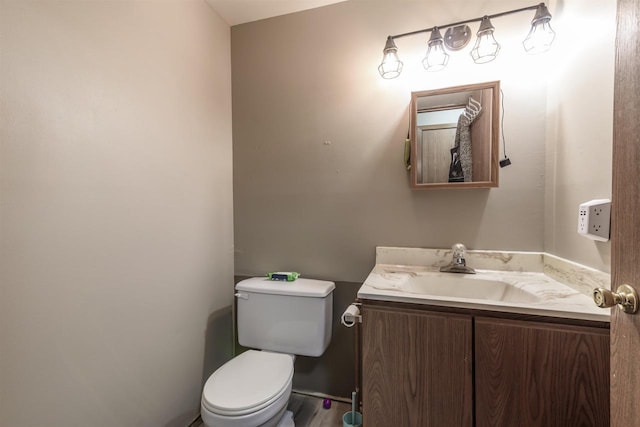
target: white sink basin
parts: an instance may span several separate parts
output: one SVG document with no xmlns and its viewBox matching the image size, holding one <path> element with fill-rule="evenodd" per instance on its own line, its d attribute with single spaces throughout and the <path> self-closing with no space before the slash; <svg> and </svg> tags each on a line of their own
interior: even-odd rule
<svg viewBox="0 0 640 427">
<path fill-rule="evenodd" d="M 483 279 L 472 275 L 459 275 L 434 273 L 432 274 L 412 275 L 400 285 L 398 290 L 411 293 L 428 295 L 446 298 L 458 298 L 478 300 L 486 300 L 510 303 L 528 303 L 539 302 L 540 298 L 536 295 L 525 291 L 503 281 Z"/>
</svg>

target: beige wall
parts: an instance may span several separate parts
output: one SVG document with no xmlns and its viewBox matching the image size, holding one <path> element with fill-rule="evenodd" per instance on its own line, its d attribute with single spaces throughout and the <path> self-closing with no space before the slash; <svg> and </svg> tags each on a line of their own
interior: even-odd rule
<svg viewBox="0 0 640 427">
<path fill-rule="evenodd" d="M 358 282 L 363 280 L 373 266 L 375 245 L 446 247 L 461 241 L 470 248 L 541 251 L 544 246 L 545 136 L 548 74 L 553 67 L 545 56 L 525 56 L 520 45 L 534 12 L 496 19 L 502 51 L 496 62 L 474 66 L 466 50 L 452 55 L 446 72 L 425 73 L 420 62 L 425 52 L 427 35 L 396 40 L 405 64 L 401 77 L 387 82 L 377 72 L 386 36 L 438 24 L 529 5 L 529 1 L 494 0 L 485 2 L 385 1 L 347 1 L 319 9 L 232 27 L 235 246 L 236 274 L 259 274 L 273 270 L 294 270 L 311 277 Z M 408 175 L 402 164 L 403 145 L 408 129 L 408 108 L 411 91 L 500 79 L 505 95 L 504 129 L 507 140 L 507 152 L 514 165 L 500 170 L 500 188 L 494 189 L 419 191 L 409 189 Z"/>
<path fill-rule="evenodd" d="M 503 47 L 497 60 L 486 65 L 473 65 L 466 50 L 452 55 L 446 71 L 427 74 L 419 64 L 426 50 L 426 35 L 396 40 L 405 67 L 400 78 L 386 82 L 376 73 L 386 36 L 457 20 L 531 5 L 531 1 L 416 1 L 354 0 L 323 8 L 232 27 L 235 266 L 237 275 L 253 275 L 275 270 L 295 270 L 307 276 L 338 281 L 341 288 L 334 297 L 335 322 L 373 266 L 375 245 L 446 247 L 460 240 L 470 248 L 536 251 L 545 251 L 603 270 L 609 270 L 609 243 L 595 243 L 577 234 L 577 205 L 593 198 L 610 197 L 615 0 L 560 0 L 549 3 L 557 36 L 553 49 L 545 55 L 527 56 L 520 45 L 534 12 L 495 19 L 496 36 Z M 491 80 L 500 80 L 504 93 L 504 129 L 511 166 L 500 170 L 500 188 L 488 190 L 442 191 L 411 191 L 402 162 L 403 143 L 407 133 L 410 92 Z M 325 355 L 317 360 L 297 359 L 295 387 L 348 397 L 354 369 L 339 353 L 353 345 L 350 334 L 337 334 Z"/>
<path fill-rule="evenodd" d="M 613 79 L 613 35 L 615 24 L 615 0 L 598 1 L 559 0 L 550 4 L 558 37 L 551 53 L 530 57 L 521 50 L 533 11 L 493 20 L 502 49 L 496 62 L 474 66 L 467 54 L 471 46 L 451 56 L 446 72 L 426 73 L 419 64 L 426 50 L 426 36 L 397 39 L 400 56 L 405 63 L 402 76 L 387 82 L 376 73 L 386 35 L 531 5 L 530 1 L 423 1 L 354 0 L 314 10 L 232 27 L 235 264 L 236 274 L 253 275 L 275 270 L 295 270 L 306 276 L 340 281 L 343 291 L 336 295 L 334 321 L 338 321 L 340 311 L 354 299 L 357 288 L 373 266 L 375 245 L 446 247 L 459 240 L 470 248 L 535 251 L 546 251 L 604 270 L 609 270 L 609 244 L 593 242 L 577 234 L 576 206 L 583 201 L 610 195 Z M 488 190 L 440 191 L 411 191 L 402 162 L 403 143 L 407 133 L 410 92 L 491 80 L 500 80 L 504 95 L 504 131 L 512 166 L 500 170 L 500 188 Z M 348 397 L 352 372 L 338 353 L 353 344 L 348 336 L 334 336 L 329 352 L 315 362 L 303 359 L 296 362 L 296 387 Z"/>
<path fill-rule="evenodd" d="M 161 2 L 133 1 L 15 1 L 1 1 L 0 7 L 0 426 L 185 426 L 198 415 L 202 378 L 228 357 L 231 350 L 230 310 L 233 278 L 230 37 L 229 27 L 202 1 Z"/>
<path fill-rule="evenodd" d="M 613 80 L 615 53 L 615 34 L 616 0 L 564 0 L 557 3 L 558 23 L 556 27 L 563 30 L 562 37 L 558 37 L 558 52 L 553 52 L 556 69 L 550 80 L 547 114 L 546 192 L 545 251 L 605 271 L 610 271 L 610 243 L 592 241 L 576 233 L 578 204 L 597 198 L 611 198 L 613 115 Z M 586 28 L 597 28 L 597 31 L 585 31 Z"/>
<path fill-rule="evenodd" d="M 615 1 L 558 0 L 550 4 L 557 36 L 553 50 L 546 55 L 526 56 L 520 47 L 532 14 L 528 12 L 495 19 L 496 35 L 503 48 L 497 60 L 486 65 L 473 65 L 466 50 L 452 54 L 446 71 L 427 74 L 419 64 L 425 52 L 425 35 L 398 39 L 399 54 L 406 65 L 400 78 L 385 82 L 377 73 L 385 36 L 461 19 L 531 5 L 526 1 L 451 2 L 373 1 L 346 2 L 310 11 L 232 27 L 234 135 L 234 174 L 236 274 L 258 274 L 275 269 L 298 270 L 307 276 L 361 282 L 373 265 L 375 245 L 446 247 L 460 240 L 470 248 L 547 251 L 603 270 L 609 270 L 609 243 L 596 243 L 576 234 L 578 204 L 594 198 L 610 197 Z M 411 91 L 499 79 L 505 94 L 504 130 L 512 166 L 500 170 L 500 188 L 489 190 L 443 191 L 410 191 L 402 164 L 402 145 L 408 128 L 407 108 Z"/>
</svg>

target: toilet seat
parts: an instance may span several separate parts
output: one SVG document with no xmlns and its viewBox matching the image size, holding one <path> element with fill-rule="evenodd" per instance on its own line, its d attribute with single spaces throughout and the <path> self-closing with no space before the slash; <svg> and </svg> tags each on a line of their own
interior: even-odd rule
<svg viewBox="0 0 640 427">
<path fill-rule="evenodd" d="M 207 410 L 215 414 L 232 417 L 250 414 L 261 410 L 272 404 L 290 390 L 293 374 L 293 359 L 291 355 L 261 351 L 249 350 L 226 363 L 212 374 L 206 383 L 203 391 L 202 404 Z"/>
</svg>

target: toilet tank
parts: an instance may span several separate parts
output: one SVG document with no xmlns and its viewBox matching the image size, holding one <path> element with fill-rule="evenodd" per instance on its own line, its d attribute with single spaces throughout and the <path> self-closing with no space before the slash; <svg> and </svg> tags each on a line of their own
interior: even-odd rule
<svg viewBox="0 0 640 427">
<path fill-rule="evenodd" d="M 321 356 L 331 340 L 332 328 L 333 291 L 336 286 L 333 282 L 301 278 L 291 282 L 274 281 L 260 276 L 240 281 L 236 286 L 238 338 L 240 345 L 251 348 L 307 356 Z"/>
</svg>

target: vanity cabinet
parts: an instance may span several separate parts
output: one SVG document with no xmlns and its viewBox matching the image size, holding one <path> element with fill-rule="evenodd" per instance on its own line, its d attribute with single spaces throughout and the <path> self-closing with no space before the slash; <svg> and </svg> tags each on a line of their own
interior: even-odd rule
<svg viewBox="0 0 640 427">
<path fill-rule="evenodd" d="M 553 324 L 540 322 L 496 319 L 477 317 L 475 321 L 475 375 L 476 427 L 491 427 L 521 425 L 532 426 L 609 426 L 609 329 Z"/>
<path fill-rule="evenodd" d="M 363 310 L 362 349 L 363 424 L 368 427 L 413 426 L 418 427 L 473 426 L 472 329 L 472 316 L 373 306 L 364 306 Z"/>
<path fill-rule="evenodd" d="M 412 304 L 369 302 L 365 300 L 362 307 L 362 408 L 365 427 L 414 426 L 540 427 L 609 426 L 609 329 L 603 323 L 542 318 L 510 314 L 457 309 L 423 308 Z"/>
</svg>

